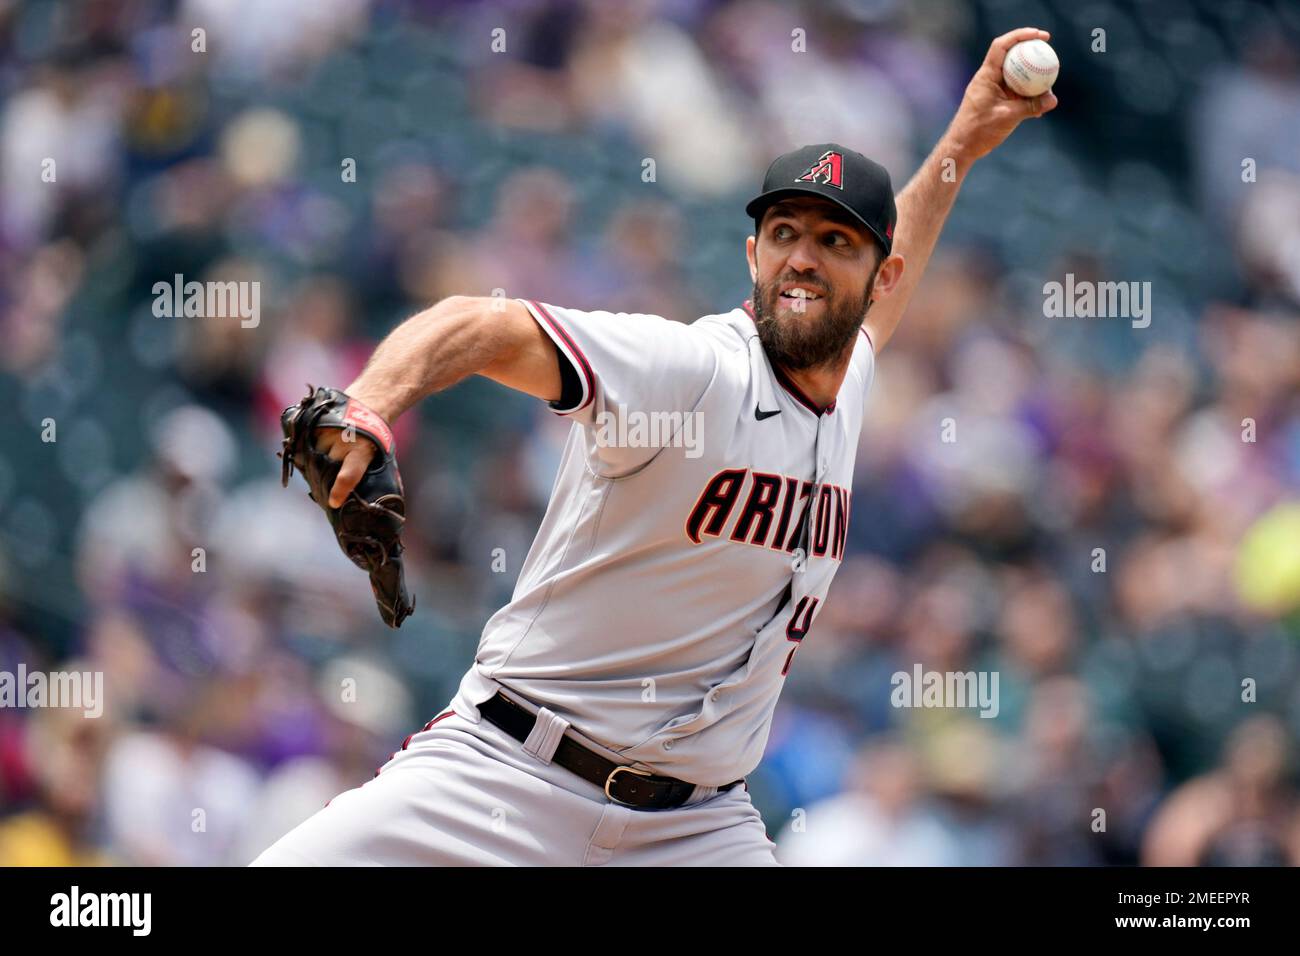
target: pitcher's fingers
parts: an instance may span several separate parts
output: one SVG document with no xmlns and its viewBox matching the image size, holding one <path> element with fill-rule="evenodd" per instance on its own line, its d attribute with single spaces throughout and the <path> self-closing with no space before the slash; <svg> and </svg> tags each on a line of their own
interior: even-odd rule
<svg viewBox="0 0 1300 956">
<path fill-rule="evenodd" d="M 1040 117 L 1056 108 L 1058 101 L 1057 97 L 1049 89 L 1049 91 L 1035 98 L 1035 106 L 1030 108 L 1031 117 Z"/>
<path fill-rule="evenodd" d="M 314 434 L 314 447 L 319 452 L 328 454 L 332 459 L 340 461 L 344 459 L 347 453 L 354 445 L 350 442 L 344 442 L 342 430 L 335 428 L 317 428 Z"/>
<path fill-rule="evenodd" d="M 1037 28 L 1026 27 L 1009 31 L 992 41 L 981 68 L 996 82 L 1001 82 L 1003 65 L 1008 51 L 1018 43 L 1033 39 L 1050 40 L 1050 33 Z"/>
<path fill-rule="evenodd" d="M 335 508 L 340 507 L 359 482 L 364 474 L 371 458 L 371 452 L 361 444 L 349 450 L 332 487 L 329 498 L 329 506 Z"/>
<path fill-rule="evenodd" d="M 1050 90 L 1036 97 L 1022 97 L 1014 94 L 1008 105 L 1011 113 L 1017 121 L 1028 118 L 1039 118 L 1056 107 L 1059 101 Z"/>
</svg>

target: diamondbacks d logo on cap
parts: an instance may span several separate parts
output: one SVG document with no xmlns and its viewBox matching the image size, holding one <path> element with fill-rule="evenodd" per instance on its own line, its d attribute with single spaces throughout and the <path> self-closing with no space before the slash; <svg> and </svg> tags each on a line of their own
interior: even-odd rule
<svg viewBox="0 0 1300 956">
<path fill-rule="evenodd" d="M 802 175 L 797 178 L 796 182 L 807 181 L 820 183 L 843 189 L 842 174 L 843 157 L 841 153 L 834 151 L 827 151 Z"/>
</svg>

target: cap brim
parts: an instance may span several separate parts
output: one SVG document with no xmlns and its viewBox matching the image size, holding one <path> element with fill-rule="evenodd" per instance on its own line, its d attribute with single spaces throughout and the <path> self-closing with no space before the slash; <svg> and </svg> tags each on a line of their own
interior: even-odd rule
<svg viewBox="0 0 1300 956">
<path fill-rule="evenodd" d="M 815 188 L 796 185 L 778 187 L 761 194 L 750 201 L 745 208 L 746 213 L 758 223 L 767 208 L 789 195 L 810 195 L 838 205 L 845 210 L 874 237 L 887 254 L 890 250 L 892 244 L 884 239 L 872 225 L 868 223 L 846 202 Z"/>
</svg>

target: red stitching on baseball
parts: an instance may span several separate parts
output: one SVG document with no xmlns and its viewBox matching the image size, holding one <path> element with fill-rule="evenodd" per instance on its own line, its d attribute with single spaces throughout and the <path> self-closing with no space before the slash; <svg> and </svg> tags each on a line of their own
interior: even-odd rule
<svg viewBox="0 0 1300 956">
<path fill-rule="evenodd" d="M 1045 74 L 1050 73 L 1052 69 L 1051 67 L 1037 67 L 1026 59 L 1026 55 L 1022 53 L 1017 63 L 1034 72 Z"/>
</svg>

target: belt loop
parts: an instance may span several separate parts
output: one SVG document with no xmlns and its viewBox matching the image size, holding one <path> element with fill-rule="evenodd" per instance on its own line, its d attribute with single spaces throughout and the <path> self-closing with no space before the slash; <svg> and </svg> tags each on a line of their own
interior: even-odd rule
<svg viewBox="0 0 1300 956">
<path fill-rule="evenodd" d="M 523 746 L 523 750 L 536 758 L 545 765 L 549 765 L 563 735 L 571 724 L 543 706 L 536 716 L 536 721 Z"/>
</svg>

